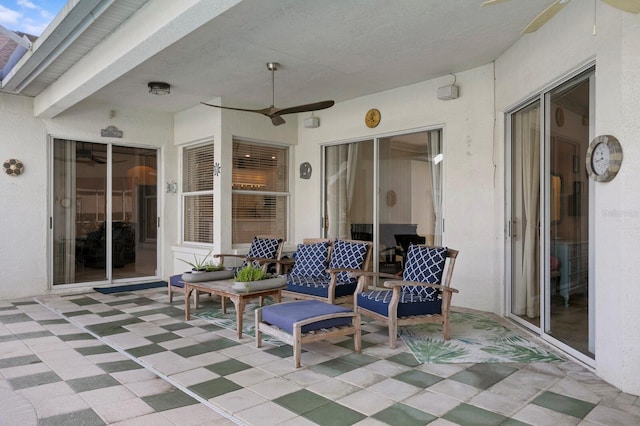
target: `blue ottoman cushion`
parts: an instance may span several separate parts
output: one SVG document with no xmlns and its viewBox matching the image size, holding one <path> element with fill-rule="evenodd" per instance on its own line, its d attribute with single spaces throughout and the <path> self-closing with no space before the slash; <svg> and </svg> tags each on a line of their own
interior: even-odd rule
<svg viewBox="0 0 640 426">
<path fill-rule="evenodd" d="M 314 300 L 304 300 L 293 302 L 270 305 L 262 308 L 262 321 L 278 327 L 284 330 L 290 334 L 293 334 L 293 324 L 299 321 L 332 313 L 347 312 L 352 312 L 351 309 Z M 304 333 L 325 328 L 337 327 L 351 324 L 352 318 L 347 317 L 336 318 L 320 321 L 303 326 L 301 330 Z"/>
<path fill-rule="evenodd" d="M 170 277 L 169 282 L 171 286 L 182 288 L 184 287 L 184 284 L 180 281 L 182 281 L 182 274 L 178 274 L 180 275 L 175 275 Z"/>
</svg>

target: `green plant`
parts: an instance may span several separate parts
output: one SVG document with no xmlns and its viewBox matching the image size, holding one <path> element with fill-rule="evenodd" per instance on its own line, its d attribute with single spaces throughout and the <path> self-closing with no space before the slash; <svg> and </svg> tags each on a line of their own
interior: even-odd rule
<svg viewBox="0 0 640 426">
<path fill-rule="evenodd" d="M 224 266 L 218 264 L 214 264 L 209 260 L 206 259 L 212 254 L 213 250 L 210 250 L 205 256 L 199 259 L 194 253 L 194 263 L 183 259 L 177 259 L 191 266 L 193 271 L 207 271 L 205 272 L 218 271 L 224 269 Z"/>
<path fill-rule="evenodd" d="M 268 274 L 263 271 L 262 268 L 251 265 L 247 265 L 237 271 L 235 279 L 236 282 L 244 282 L 257 281 L 265 279 L 269 277 Z"/>
</svg>

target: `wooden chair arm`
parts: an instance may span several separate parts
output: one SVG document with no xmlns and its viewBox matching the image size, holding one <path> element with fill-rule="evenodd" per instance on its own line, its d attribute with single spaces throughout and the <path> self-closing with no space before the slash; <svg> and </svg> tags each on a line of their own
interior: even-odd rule
<svg viewBox="0 0 640 426">
<path fill-rule="evenodd" d="M 443 286 L 438 284 L 434 284 L 421 282 L 405 281 L 388 281 L 384 282 L 384 287 L 391 288 L 405 286 L 418 286 L 429 287 L 437 289 L 442 291 L 446 291 L 452 293 L 458 293 L 459 291 L 455 288 Z"/>
<path fill-rule="evenodd" d="M 368 277 L 391 278 L 396 279 L 398 278 L 398 276 L 393 274 L 376 272 L 357 270 L 352 271 L 348 274 L 353 277 L 359 277 L 363 276 Z"/>
</svg>

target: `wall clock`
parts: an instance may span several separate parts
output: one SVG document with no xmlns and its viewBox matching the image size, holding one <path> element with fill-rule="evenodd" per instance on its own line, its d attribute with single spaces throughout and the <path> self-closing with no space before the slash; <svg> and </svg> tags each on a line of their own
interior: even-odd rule
<svg viewBox="0 0 640 426">
<path fill-rule="evenodd" d="M 373 128 L 377 127 L 381 119 L 381 115 L 379 110 L 377 109 L 371 109 L 366 113 L 365 118 L 365 123 L 369 128 Z"/>
<path fill-rule="evenodd" d="M 586 166 L 587 172 L 590 178 L 597 182 L 607 182 L 612 180 L 617 174 L 621 166 L 623 155 L 620 143 L 614 136 L 608 135 L 600 135 L 593 139 L 588 148 L 586 156 Z"/>
</svg>

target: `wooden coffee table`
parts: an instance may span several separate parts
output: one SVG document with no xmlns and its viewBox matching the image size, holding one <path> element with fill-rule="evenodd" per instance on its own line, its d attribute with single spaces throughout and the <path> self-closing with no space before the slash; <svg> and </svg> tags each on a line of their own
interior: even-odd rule
<svg viewBox="0 0 640 426">
<path fill-rule="evenodd" d="M 195 282 L 189 282 L 183 281 L 185 294 L 184 298 L 185 302 L 185 320 L 191 320 L 190 294 L 195 290 L 199 292 L 207 293 L 220 296 L 222 309 L 223 313 L 226 313 L 226 298 L 229 298 L 234 304 L 236 311 L 237 334 L 239 339 L 242 338 L 243 315 L 245 306 L 250 299 L 260 298 L 259 304 L 262 306 L 264 296 L 274 296 L 277 303 L 281 302 L 281 290 L 287 286 L 285 285 L 279 287 L 247 292 L 235 290 L 231 287 L 233 280 L 217 280 L 219 281 Z M 194 309 L 198 309 L 196 305 Z"/>
</svg>

